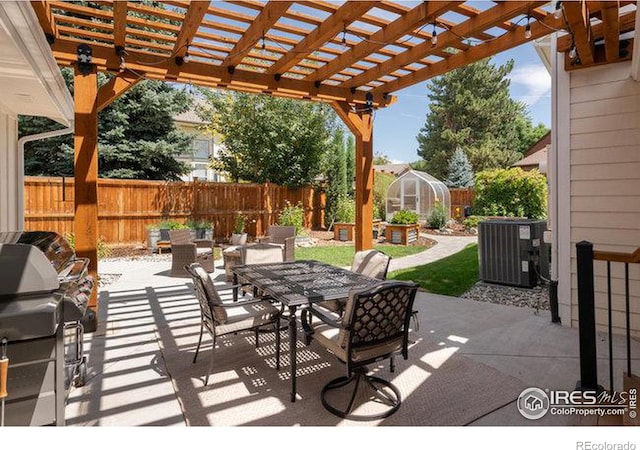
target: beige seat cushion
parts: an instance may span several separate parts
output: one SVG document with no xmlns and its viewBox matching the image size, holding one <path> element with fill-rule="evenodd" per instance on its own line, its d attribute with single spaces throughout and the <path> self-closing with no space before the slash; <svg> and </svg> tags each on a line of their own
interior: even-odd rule
<svg viewBox="0 0 640 450">
<path fill-rule="evenodd" d="M 271 323 L 279 316 L 280 310 L 276 308 L 268 301 L 259 301 L 252 304 L 227 307 L 227 321 L 223 324 L 217 326 L 216 331 L 219 335 L 247 329 L 264 325 Z"/>
<path fill-rule="evenodd" d="M 224 307 L 221 306 L 222 302 L 210 276 L 200 265 L 196 264 L 191 266 L 198 277 L 202 280 L 210 302 L 212 303 L 212 307 L 217 320 L 220 324 L 226 322 L 227 318 L 227 313 Z"/>
</svg>

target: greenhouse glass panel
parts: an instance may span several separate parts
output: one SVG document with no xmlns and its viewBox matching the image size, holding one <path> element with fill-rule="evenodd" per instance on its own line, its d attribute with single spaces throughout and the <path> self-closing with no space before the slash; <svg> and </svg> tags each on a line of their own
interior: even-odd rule
<svg viewBox="0 0 640 450">
<path fill-rule="evenodd" d="M 387 191 L 386 212 L 386 220 L 390 221 L 396 212 L 403 209 L 414 211 L 419 214 L 421 220 L 425 220 L 431 211 L 438 202 L 444 205 L 448 213 L 450 213 L 450 194 L 448 189 L 444 183 L 430 175 L 424 172 L 409 170 L 398 177 L 389 187 Z"/>
</svg>

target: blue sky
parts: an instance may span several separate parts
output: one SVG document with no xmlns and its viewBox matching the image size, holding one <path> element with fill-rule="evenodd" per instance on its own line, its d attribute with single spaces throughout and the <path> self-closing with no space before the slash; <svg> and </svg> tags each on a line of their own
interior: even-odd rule
<svg viewBox="0 0 640 450">
<path fill-rule="evenodd" d="M 416 136 L 424 124 L 429 105 L 427 81 L 393 93 L 398 96 L 398 101 L 392 106 L 376 111 L 374 122 L 374 152 L 384 154 L 394 162 L 412 162 L 418 160 Z M 529 43 L 495 56 L 492 60 L 494 64 L 502 64 L 510 59 L 514 59 L 514 69 L 511 75 L 511 94 L 512 98 L 525 102 L 530 116 L 534 124 L 542 123 L 550 128 L 551 112 L 551 78 L 534 48 L 533 44 Z"/>
</svg>

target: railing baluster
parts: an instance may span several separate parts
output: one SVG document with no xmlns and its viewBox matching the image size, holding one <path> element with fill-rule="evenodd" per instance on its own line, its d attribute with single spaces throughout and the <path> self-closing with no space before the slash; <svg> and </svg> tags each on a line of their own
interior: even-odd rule
<svg viewBox="0 0 640 450">
<path fill-rule="evenodd" d="M 578 302 L 580 357 L 580 379 L 577 385 L 577 389 L 584 390 L 598 390 L 597 375 L 596 335 L 594 297 L 593 244 L 584 240 L 576 244 Z"/>
<path fill-rule="evenodd" d="M 627 372 L 628 376 L 631 376 L 631 360 L 630 337 L 630 302 L 629 279 L 629 263 L 625 263 L 625 300 L 626 322 L 626 339 L 627 361 Z"/>
<path fill-rule="evenodd" d="M 609 353 L 609 368 L 610 388 L 610 392 L 614 392 L 613 360 L 613 344 L 612 321 L 612 300 L 611 277 L 611 262 L 607 260 L 607 289 L 608 311 L 608 335 Z"/>
</svg>

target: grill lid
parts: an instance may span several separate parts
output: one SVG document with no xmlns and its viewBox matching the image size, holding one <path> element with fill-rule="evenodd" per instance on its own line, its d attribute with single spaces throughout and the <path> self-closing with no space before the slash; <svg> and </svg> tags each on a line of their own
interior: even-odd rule
<svg viewBox="0 0 640 450">
<path fill-rule="evenodd" d="M 51 292 L 59 288 L 60 284 L 56 270 L 44 253 L 34 246 L 23 244 L 0 244 L 0 297 Z"/>
</svg>

